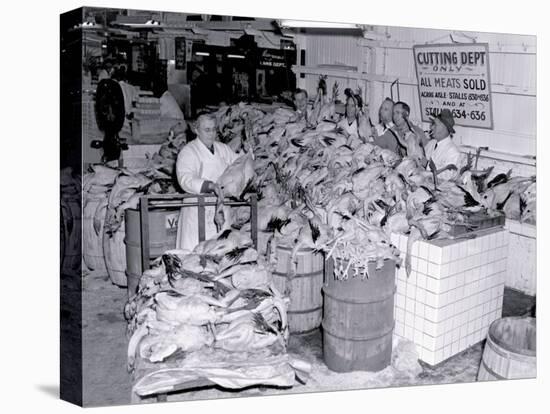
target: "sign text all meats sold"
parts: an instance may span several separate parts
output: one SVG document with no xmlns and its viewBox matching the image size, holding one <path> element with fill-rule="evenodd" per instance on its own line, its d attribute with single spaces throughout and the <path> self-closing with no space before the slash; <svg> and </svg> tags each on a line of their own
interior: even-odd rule
<svg viewBox="0 0 550 414">
<path fill-rule="evenodd" d="M 489 53 L 487 44 L 451 44 L 417 45 L 413 47 L 422 117 L 422 121 L 429 121 L 429 115 L 436 115 L 446 108 L 451 111 L 457 125 L 492 129 L 492 100 L 490 88 Z"/>
</svg>

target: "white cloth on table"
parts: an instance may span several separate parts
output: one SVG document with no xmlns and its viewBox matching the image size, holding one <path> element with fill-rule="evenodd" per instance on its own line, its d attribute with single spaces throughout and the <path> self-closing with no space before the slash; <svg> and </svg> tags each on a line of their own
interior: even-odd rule
<svg viewBox="0 0 550 414">
<path fill-rule="evenodd" d="M 165 91 L 160 98 L 160 105 L 161 117 L 165 118 L 178 119 L 184 120 L 184 115 L 177 102 L 173 95 L 169 91 Z"/>
<path fill-rule="evenodd" d="M 200 194 L 201 188 L 205 180 L 216 182 L 228 166 L 232 164 L 239 156 L 226 145 L 219 142 L 214 142 L 214 154 L 209 150 L 200 139 L 196 139 L 182 148 L 178 156 L 176 164 L 176 175 L 181 188 L 187 193 Z M 179 218 L 176 248 L 192 250 L 199 243 L 198 228 L 198 207 L 182 207 Z M 205 235 L 206 239 L 213 237 L 216 233 L 216 228 L 214 223 L 215 207 L 206 207 L 205 212 Z M 209 197 L 207 201 L 215 201 L 216 197 Z"/>
<path fill-rule="evenodd" d="M 138 98 L 139 94 L 138 90 L 132 85 L 124 81 L 119 81 L 119 84 L 122 90 L 124 98 L 125 110 L 126 114 L 130 114 L 133 110 L 133 102 Z"/>
</svg>

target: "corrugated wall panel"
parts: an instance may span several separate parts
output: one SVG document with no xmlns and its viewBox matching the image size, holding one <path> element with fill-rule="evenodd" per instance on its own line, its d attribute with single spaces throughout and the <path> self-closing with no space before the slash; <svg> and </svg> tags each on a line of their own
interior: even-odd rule
<svg viewBox="0 0 550 414">
<path fill-rule="evenodd" d="M 357 43 L 358 37 L 338 35 L 307 35 L 307 42 L 306 64 L 313 66 L 321 64 L 341 64 L 360 67 L 363 50 Z"/>
<path fill-rule="evenodd" d="M 365 49 L 358 44 L 358 38 L 353 36 L 335 35 L 326 35 L 317 34 L 305 36 L 307 40 L 306 51 L 306 66 L 314 66 L 326 64 L 331 65 L 338 65 L 355 66 L 360 70 L 362 62 L 365 60 Z M 363 90 L 367 89 L 364 81 L 359 82 L 355 79 L 343 77 L 328 76 L 327 81 L 327 89 L 329 94 L 335 81 L 338 82 L 339 97 L 342 101 L 344 97 L 343 93 L 344 89 L 349 87 L 355 90 L 360 86 Z M 315 94 L 319 79 L 318 75 L 306 75 L 305 82 L 305 87 L 309 94 Z"/>
</svg>

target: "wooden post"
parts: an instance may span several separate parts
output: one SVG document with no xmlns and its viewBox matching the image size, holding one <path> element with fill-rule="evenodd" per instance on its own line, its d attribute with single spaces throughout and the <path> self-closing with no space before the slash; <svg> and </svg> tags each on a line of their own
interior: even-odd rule
<svg viewBox="0 0 550 414">
<path fill-rule="evenodd" d="M 258 241 L 257 218 L 257 195 L 255 194 L 251 194 L 250 197 L 250 203 L 251 213 L 250 217 L 251 223 L 251 235 L 254 247 L 257 251 L 258 247 Z"/>
<path fill-rule="evenodd" d="M 205 208 L 204 204 L 205 200 L 203 195 L 199 195 L 198 198 L 198 224 L 199 242 L 201 242 L 205 240 Z"/>
<path fill-rule="evenodd" d="M 140 198 L 140 212 L 141 234 L 141 242 L 142 264 L 142 272 L 149 269 L 150 254 L 149 237 L 149 201 L 147 196 L 145 196 Z"/>
</svg>

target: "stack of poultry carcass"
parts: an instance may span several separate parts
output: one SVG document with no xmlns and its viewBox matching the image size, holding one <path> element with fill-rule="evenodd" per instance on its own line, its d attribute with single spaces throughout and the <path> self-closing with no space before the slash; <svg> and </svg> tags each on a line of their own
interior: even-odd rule
<svg viewBox="0 0 550 414">
<path fill-rule="evenodd" d="M 263 260 L 252 247 L 252 241 L 249 234 L 235 230 L 225 230 L 215 238 L 202 242 L 191 252 L 180 250 L 168 251 L 157 261 L 154 268 L 145 272 L 140 281 L 137 294 L 130 299 L 125 308 L 125 315 L 128 321 L 128 334 L 130 338 L 128 350 L 128 368 L 134 370 L 137 357 L 152 363 L 164 361 L 179 354 L 199 351 L 205 347 L 240 353 L 270 350 L 274 354 L 285 352 L 288 335 L 286 310 L 287 303 L 273 285 L 271 273 Z"/>
<path fill-rule="evenodd" d="M 269 146 L 274 156 L 267 155 L 267 165 L 261 173 L 260 191 L 271 188 L 268 192 L 284 194 L 279 202 L 267 199 L 265 205 L 260 199 L 258 216 L 261 230 L 276 226 L 273 242 L 293 246 L 292 258 L 296 257 L 298 249 L 305 247 L 323 251 L 348 267 L 353 266 L 357 275 L 360 271 L 366 276 L 367 261 L 376 261 L 380 267 L 385 259 L 397 259 L 398 251 L 391 243 L 388 235 L 380 227 L 380 218 L 375 222 L 375 213 L 383 207 L 387 213 L 395 203 L 388 187 L 391 183 L 386 181 L 398 159 L 394 154 L 367 143 L 354 150 L 347 145 L 347 139 L 336 131 L 335 123 L 323 121 L 315 129 L 287 130 L 276 140 L 270 139 L 269 134 L 263 140 L 273 142 Z M 347 272 L 347 268 L 337 273 L 343 278 Z M 260 140 L 258 151 L 266 144 Z"/>
<path fill-rule="evenodd" d="M 105 213 L 103 237 L 103 249 L 107 271 L 112 282 L 119 286 L 126 286 L 127 282 L 125 273 L 126 265 L 126 253 L 124 241 L 125 237 L 124 217 L 126 209 L 131 208 L 137 208 L 139 203 L 139 199 L 147 190 L 153 181 L 150 178 L 140 173 L 131 173 L 128 171 L 121 171 L 121 173 L 117 178 L 109 194 L 107 207 Z M 97 214 L 101 214 L 99 210 Z"/>
<path fill-rule="evenodd" d="M 492 177 L 488 177 L 484 180 L 474 180 L 479 202 L 489 210 L 504 212 L 507 218 L 514 220 L 536 224 L 536 177 L 512 176 L 512 169 L 505 173 L 500 173 Z"/>
<path fill-rule="evenodd" d="M 282 109 L 276 110 L 274 115 L 268 115 L 256 106 L 250 104 L 240 103 L 238 105 L 226 106 L 222 107 L 212 115 L 216 118 L 220 141 L 227 144 L 234 152 L 239 153 L 242 151 L 244 142 L 254 133 L 258 133 L 263 130 L 263 126 L 270 124 L 276 120 L 280 113 L 286 111 Z M 282 122 L 288 122 L 288 118 L 283 117 Z"/>
<path fill-rule="evenodd" d="M 102 271 L 106 270 L 103 252 L 103 232 L 105 217 L 109 194 L 114 184 L 117 177 L 121 173 L 119 169 L 112 168 L 101 164 L 97 164 L 90 167 L 90 172 L 84 175 L 83 182 L 83 235 L 82 244 L 83 258 L 88 269 L 93 270 Z"/>
<path fill-rule="evenodd" d="M 82 259 L 81 254 L 81 221 L 82 217 L 81 210 L 81 180 L 80 173 L 71 167 L 66 167 L 61 170 L 60 179 L 60 220 L 61 252 L 60 262 L 63 272 L 70 274 L 80 272 Z"/>
<path fill-rule="evenodd" d="M 314 129 L 303 122 L 292 122 L 294 117 L 291 111 L 279 110 L 272 114 L 254 117 L 246 136 L 254 145 L 256 180 L 255 186 L 259 194 L 258 215 L 258 230 L 274 232 L 273 244 L 282 243 L 294 247 L 294 255 L 301 246 L 324 251 L 346 266 L 339 274 L 344 278 L 349 266 L 353 266 L 356 274 L 363 272 L 368 261 L 377 261 L 380 266 L 384 259 L 397 259 L 398 251 L 390 242 L 391 232 L 410 234 L 408 251 L 416 239 L 446 238 L 452 225 L 462 225 L 471 228 L 467 217 L 481 211 L 489 215 L 502 211 L 509 217 L 518 217 L 524 220 L 533 220 L 535 212 L 535 179 L 500 174 L 491 178 L 492 169 L 474 171 L 470 163 L 451 181 L 442 180 L 412 157 L 401 158 L 392 152 L 366 142 L 353 150 L 345 137 L 337 131 L 335 122 L 321 119 Z M 405 267 L 410 270 L 410 254 L 406 254 Z"/>
<path fill-rule="evenodd" d="M 186 143 L 186 136 L 184 128 L 175 127 L 170 132 L 168 136 L 168 141 L 161 145 L 158 151 L 151 156 L 149 160 L 148 167 L 153 170 L 157 170 L 161 173 L 165 174 L 168 179 L 172 179 L 174 176 L 175 166 L 178 155 L 181 150 Z"/>
</svg>

